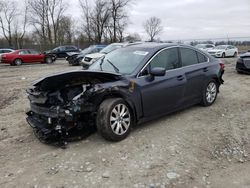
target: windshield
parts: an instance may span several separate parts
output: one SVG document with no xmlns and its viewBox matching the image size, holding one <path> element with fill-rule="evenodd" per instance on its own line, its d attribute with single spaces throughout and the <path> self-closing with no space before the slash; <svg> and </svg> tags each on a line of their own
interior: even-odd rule
<svg viewBox="0 0 250 188">
<path fill-rule="evenodd" d="M 108 72 L 120 73 L 121 74 L 127 75 L 132 73 L 144 59 L 147 56 L 148 52 L 146 51 L 137 51 L 133 48 L 122 48 L 106 55 L 106 56 L 100 59 L 93 64 L 89 67 L 89 70 L 103 71 Z"/>
<path fill-rule="evenodd" d="M 95 47 L 93 46 L 91 46 L 81 51 L 80 54 L 82 54 L 82 55 L 91 53 Z"/>
<path fill-rule="evenodd" d="M 115 45 L 113 44 L 112 46 L 112 44 L 108 46 L 101 50 L 100 53 L 108 54 L 109 53 L 117 49 L 122 47 L 121 43 L 120 45 L 116 44 Z"/>
<path fill-rule="evenodd" d="M 228 46 L 224 46 L 220 45 L 222 46 L 217 46 L 213 49 L 226 49 L 227 47 Z"/>
</svg>

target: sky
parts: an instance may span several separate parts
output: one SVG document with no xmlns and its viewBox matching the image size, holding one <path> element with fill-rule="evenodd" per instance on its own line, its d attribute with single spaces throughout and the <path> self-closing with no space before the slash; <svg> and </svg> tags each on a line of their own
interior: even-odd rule
<svg viewBox="0 0 250 188">
<path fill-rule="evenodd" d="M 156 16 L 162 20 L 162 25 L 164 29 L 160 36 L 161 40 L 175 40 L 198 39 L 230 38 L 231 37 L 250 37 L 250 0 L 134 0 L 133 4 L 128 8 L 129 18 L 129 25 L 125 33 L 139 33 L 142 38 L 146 40 L 147 36 L 143 28 L 143 24 L 149 17 Z M 70 1 L 67 13 L 78 20 L 81 14 L 78 2 L 78 0 L 70 0 Z"/>
</svg>

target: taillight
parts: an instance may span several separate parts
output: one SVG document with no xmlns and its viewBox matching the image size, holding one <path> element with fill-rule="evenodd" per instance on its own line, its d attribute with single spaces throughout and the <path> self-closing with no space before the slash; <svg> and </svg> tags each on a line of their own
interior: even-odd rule
<svg viewBox="0 0 250 188">
<path fill-rule="evenodd" d="M 221 70 L 223 70 L 224 72 L 225 68 L 225 64 L 220 61 L 219 66 L 220 64 Z"/>
</svg>

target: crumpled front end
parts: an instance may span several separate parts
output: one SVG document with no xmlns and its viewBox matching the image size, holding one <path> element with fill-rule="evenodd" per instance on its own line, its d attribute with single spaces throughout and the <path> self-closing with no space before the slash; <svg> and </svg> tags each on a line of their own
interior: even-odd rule
<svg viewBox="0 0 250 188">
<path fill-rule="evenodd" d="M 107 82 L 113 81 L 118 79 L 117 75 L 111 75 L 79 71 L 77 72 L 70 72 L 57 75 L 43 79 L 36 83 L 30 88 L 27 91 L 30 104 L 30 110 L 27 114 L 27 121 L 34 130 L 36 136 L 42 141 L 47 143 L 49 142 L 58 141 L 65 143 L 69 137 L 70 132 L 78 133 L 83 132 L 82 136 L 93 131 L 95 122 L 95 116 L 97 109 L 97 102 L 92 98 L 98 98 L 98 93 L 101 93 L 103 89 L 100 85 Z"/>
</svg>

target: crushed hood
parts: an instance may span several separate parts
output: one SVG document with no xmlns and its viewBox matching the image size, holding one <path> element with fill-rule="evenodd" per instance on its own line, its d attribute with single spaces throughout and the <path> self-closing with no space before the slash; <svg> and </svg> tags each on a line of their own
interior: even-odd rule
<svg viewBox="0 0 250 188">
<path fill-rule="evenodd" d="M 68 87 L 81 84 L 95 84 L 100 83 L 98 84 L 110 82 L 117 81 L 121 79 L 121 74 L 102 72 L 80 70 L 82 71 L 73 71 L 56 74 L 46 77 L 40 79 L 34 82 L 32 86 L 37 87 L 42 91 L 47 91 L 54 90 L 66 87 Z"/>
</svg>

